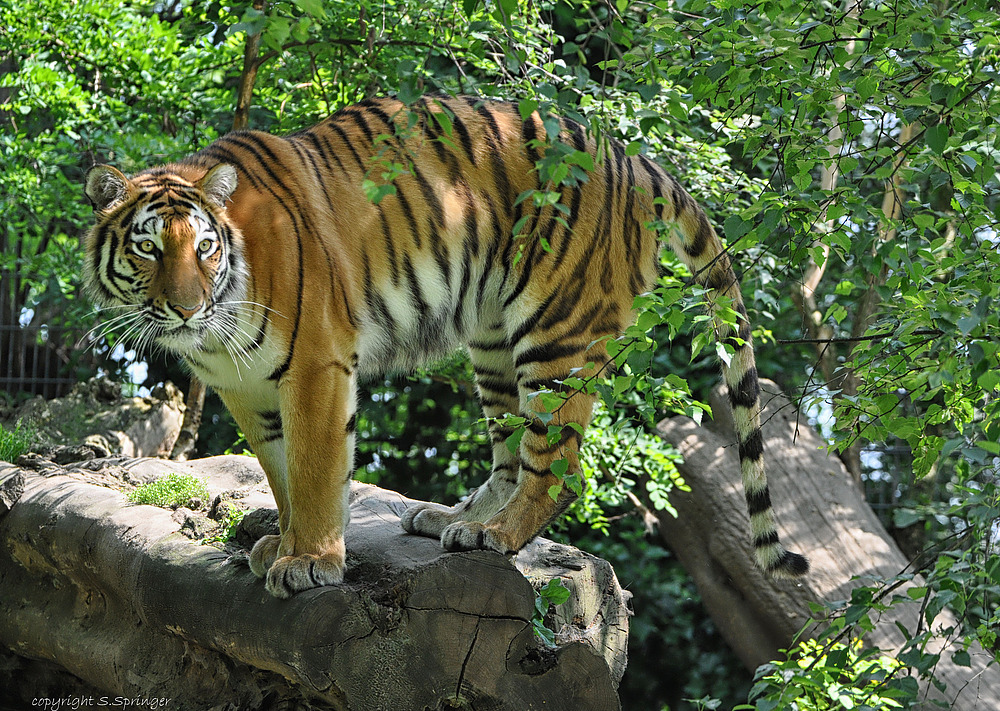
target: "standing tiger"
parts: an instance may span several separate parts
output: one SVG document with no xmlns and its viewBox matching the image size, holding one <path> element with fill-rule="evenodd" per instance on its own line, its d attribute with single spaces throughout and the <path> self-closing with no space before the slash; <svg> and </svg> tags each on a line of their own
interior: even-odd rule
<svg viewBox="0 0 1000 711">
<path fill-rule="evenodd" d="M 809 564 L 779 544 L 763 466 L 757 377 L 749 323 L 731 263 L 703 211 L 675 180 L 643 155 L 630 156 L 614 140 L 587 179 L 562 190 L 559 221 L 552 207 L 537 209 L 521 194 L 540 188 L 536 166 L 546 128 L 537 113 L 523 121 L 515 106 L 462 97 L 423 100 L 410 108 L 392 99 L 371 100 L 343 109 L 312 128 L 284 137 L 253 131 L 235 131 L 178 163 L 145 170 L 130 178 L 104 164 L 90 169 L 85 187 L 98 219 L 86 239 L 85 279 L 98 305 L 126 310 L 121 319 L 141 344 L 154 343 L 183 357 L 195 374 L 220 393 L 263 466 L 278 506 L 280 535 L 264 536 L 251 549 L 250 568 L 277 597 L 342 581 L 355 434 L 356 381 L 410 368 L 466 345 L 493 443 L 493 469 L 487 482 L 454 508 L 420 503 L 406 510 L 401 525 L 410 533 L 438 538 L 447 550 L 489 549 L 505 554 L 520 550 L 571 503 L 573 495 L 566 486 L 554 501 L 552 461 L 567 458 L 570 474 L 579 470 L 578 449 L 596 398 L 563 385 L 568 376 L 597 375 L 609 365 L 605 342 L 631 323 L 633 297 L 650 288 L 657 276 L 659 238 L 649 224 L 654 218 L 666 224 L 671 246 L 708 290 L 710 304 L 721 296 L 742 318 L 735 333 L 719 325 L 735 353 L 723 370 L 733 408 L 756 563 L 771 575 L 801 576 Z M 383 199 L 375 203 L 363 187 L 388 152 L 405 167 Z M 599 148 L 579 124 L 561 118 L 559 142 L 597 158 Z M 516 452 L 508 450 L 503 415 L 525 416 L 528 424 Z M 565 401 L 544 425 L 538 391 L 564 392 Z M 511 234 L 520 223 L 531 238 L 518 240 Z M 551 424 L 563 429 L 554 444 L 548 436 Z"/>
</svg>

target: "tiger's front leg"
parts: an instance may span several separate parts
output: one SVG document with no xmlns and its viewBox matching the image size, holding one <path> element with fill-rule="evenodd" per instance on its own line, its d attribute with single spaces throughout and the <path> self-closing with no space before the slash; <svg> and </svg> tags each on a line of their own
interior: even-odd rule
<svg viewBox="0 0 1000 711">
<path fill-rule="evenodd" d="M 278 598 L 285 598 L 307 589 L 340 583 L 343 579 L 345 564 L 344 534 L 349 518 L 348 493 L 353 467 L 355 417 L 355 376 L 350 361 L 331 354 L 315 355 L 306 362 L 296 361 L 280 379 L 278 388 L 287 466 L 287 510 L 280 512 L 281 524 L 280 540 L 261 539 L 258 543 L 263 549 L 258 557 L 263 562 L 274 556 L 266 571 L 266 589 Z"/>
</svg>

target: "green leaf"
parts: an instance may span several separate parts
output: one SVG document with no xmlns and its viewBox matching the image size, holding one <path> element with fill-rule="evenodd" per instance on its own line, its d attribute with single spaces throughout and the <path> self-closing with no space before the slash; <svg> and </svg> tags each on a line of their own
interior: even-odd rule
<svg viewBox="0 0 1000 711">
<path fill-rule="evenodd" d="M 518 105 L 519 112 L 522 120 L 526 122 L 538 108 L 539 104 L 536 100 L 526 98 L 521 100 Z"/>
<path fill-rule="evenodd" d="M 245 10 L 240 21 L 228 28 L 227 35 L 231 35 L 240 32 L 244 32 L 248 35 L 256 35 L 261 33 L 268 20 L 267 16 L 262 12 L 251 7 Z"/>
<path fill-rule="evenodd" d="M 726 237 L 730 243 L 736 242 L 739 238 L 746 234 L 750 231 L 752 224 L 745 221 L 740 215 L 730 215 L 724 222 L 724 228 Z"/>
<path fill-rule="evenodd" d="M 1000 455 L 1000 443 L 992 441 L 980 440 L 975 443 L 975 446 L 980 449 L 984 450 L 994 455 Z"/>
<path fill-rule="evenodd" d="M 912 509 L 904 508 L 898 508 L 893 511 L 893 522 L 896 527 L 902 529 L 924 520 L 924 517 Z"/>
<path fill-rule="evenodd" d="M 539 621 L 533 620 L 532 625 L 535 636 L 539 638 L 547 647 L 552 648 L 556 647 L 555 640 L 555 633 L 544 626 L 540 620 Z"/>
<path fill-rule="evenodd" d="M 541 598 L 550 604 L 558 606 L 565 603 L 571 595 L 571 591 L 563 585 L 561 579 L 557 578 L 553 578 L 543 587 L 538 591 Z"/>
<path fill-rule="evenodd" d="M 925 131 L 925 142 L 931 150 L 938 154 L 943 154 L 948 142 L 949 134 L 949 126 L 945 123 L 940 123 L 933 126 L 929 126 Z"/>
<path fill-rule="evenodd" d="M 847 213 L 846 209 L 843 205 L 837 204 L 832 204 L 827 208 L 826 215 L 826 219 L 829 221 L 834 222 Z"/>
<path fill-rule="evenodd" d="M 855 286 L 853 283 L 847 280 L 841 280 L 835 288 L 835 294 L 842 296 L 849 296 L 853 293 Z"/>
<path fill-rule="evenodd" d="M 277 16 L 273 16 L 269 18 L 264 34 L 264 40 L 266 44 L 277 51 L 281 51 L 283 45 L 291 34 L 291 23 L 288 19 Z"/>
<path fill-rule="evenodd" d="M 511 435 L 506 438 L 505 443 L 508 450 L 511 454 L 517 454 L 519 447 L 524 435 L 526 428 L 522 426 L 516 429 Z"/>
<path fill-rule="evenodd" d="M 517 10 L 518 4 L 518 0 L 499 0 L 499 6 L 503 13 L 505 24 L 507 24 Z"/>
<path fill-rule="evenodd" d="M 387 195 L 395 195 L 397 191 L 394 184 L 378 184 L 368 178 L 362 181 L 362 186 L 368 198 L 373 204 L 378 205 Z"/>
<path fill-rule="evenodd" d="M 728 367 L 731 363 L 733 354 L 729 348 L 721 342 L 716 342 L 716 353 L 720 360 Z"/>
<path fill-rule="evenodd" d="M 574 151 L 565 158 L 566 162 L 571 164 L 578 165 L 588 172 L 593 172 L 594 168 L 593 156 L 587 152 L 581 151 Z"/>
<path fill-rule="evenodd" d="M 512 234 L 515 238 L 521 236 L 521 231 L 532 217 L 529 213 L 528 215 L 523 215 L 514 225 L 512 229 Z"/>
<path fill-rule="evenodd" d="M 399 74 L 404 77 L 399 87 L 397 94 L 397 98 L 406 105 L 410 105 L 422 98 L 423 92 L 418 82 L 417 77 L 409 67 L 412 62 L 408 60 L 400 63 L 400 67 Z M 402 69 L 402 67 L 407 67 L 407 69 Z"/>
<path fill-rule="evenodd" d="M 294 5 L 304 12 L 318 19 L 325 19 L 327 15 L 323 4 L 323 0 L 292 0 Z"/>
<path fill-rule="evenodd" d="M 998 385 L 1000 385 L 1000 371 L 992 369 L 983 373 L 977 380 L 977 384 L 985 391 L 989 392 L 997 389 Z"/>
<path fill-rule="evenodd" d="M 645 332 L 654 327 L 659 325 L 661 321 L 660 317 L 654 311 L 645 311 L 640 313 L 635 325 L 641 332 Z"/>
<path fill-rule="evenodd" d="M 878 87 L 878 78 L 871 76 L 862 76 L 855 82 L 855 91 L 861 101 L 866 101 L 872 97 Z"/>
<path fill-rule="evenodd" d="M 957 320 L 957 325 L 962 334 L 967 336 L 979 325 L 981 318 L 974 313 L 967 316 L 962 317 Z"/>
</svg>

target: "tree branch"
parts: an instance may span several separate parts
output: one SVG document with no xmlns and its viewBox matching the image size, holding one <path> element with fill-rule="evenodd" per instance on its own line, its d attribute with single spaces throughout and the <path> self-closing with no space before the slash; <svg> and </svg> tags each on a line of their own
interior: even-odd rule
<svg viewBox="0 0 1000 711">
<path fill-rule="evenodd" d="M 813 338 L 791 339 L 778 339 L 776 342 L 783 345 L 806 344 L 847 343 L 855 343 L 859 342 L 879 340 L 892 337 L 896 332 L 885 332 L 865 336 L 847 337 Z M 910 332 L 904 335 L 921 336 L 937 336 L 944 335 L 944 331 L 940 329 L 921 329 Z"/>
<path fill-rule="evenodd" d="M 233 130 L 245 129 L 248 124 L 249 111 L 258 68 L 262 64 L 258 60 L 261 34 L 257 33 L 252 35 L 248 35 L 244 55 L 244 60 L 238 92 L 233 126 Z M 254 0 L 253 5 L 254 9 L 263 12 L 266 5 L 266 0 Z"/>
</svg>

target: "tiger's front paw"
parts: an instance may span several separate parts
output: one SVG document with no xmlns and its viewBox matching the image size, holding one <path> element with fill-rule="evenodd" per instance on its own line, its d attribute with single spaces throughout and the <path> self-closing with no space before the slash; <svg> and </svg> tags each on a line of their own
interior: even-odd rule
<svg viewBox="0 0 1000 711">
<path fill-rule="evenodd" d="M 276 597 L 286 599 L 299 592 L 318 587 L 336 585 L 342 582 L 344 577 L 345 559 L 343 554 L 330 553 L 322 555 L 309 554 L 284 556 L 276 559 L 267 571 L 266 578 L 266 590 Z"/>
<path fill-rule="evenodd" d="M 249 563 L 251 571 L 259 578 L 264 578 L 274 562 L 277 558 L 278 550 L 281 538 L 279 535 L 265 535 L 256 541 L 250 554 Z"/>
<path fill-rule="evenodd" d="M 440 537 L 445 527 L 455 521 L 455 517 L 450 508 L 436 504 L 426 503 L 419 503 L 411 506 L 404 512 L 400 520 L 402 528 L 410 534 L 419 535 L 435 538 Z"/>
<path fill-rule="evenodd" d="M 517 551 L 520 546 L 514 546 L 512 541 L 508 540 L 498 529 L 486 527 L 483 523 L 471 521 L 459 521 L 446 526 L 441 535 L 442 546 L 448 551 L 491 550 L 506 555 Z"/>
</svg>

